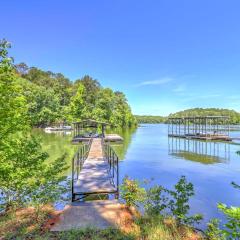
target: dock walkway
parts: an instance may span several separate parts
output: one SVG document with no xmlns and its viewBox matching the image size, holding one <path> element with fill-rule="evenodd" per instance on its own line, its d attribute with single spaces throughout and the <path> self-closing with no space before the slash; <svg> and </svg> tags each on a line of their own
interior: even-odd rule
<svg viewBox="0 0 240 240">
<path fill-rule="evenodd" d="M 84 195 L 95 194 L 106 193 L 106 194 L 110 193 L 114 193 L 117 191 L 116 187 L 113 182 L 112 177 L 110 173 L 110 166 L 108 161 L 106 157 L 105 158 L 103 143 L 101 138 L 93 138 L 88 155 L 83 165 L 78 177 L 74 183 L 74 195 Z"/>
</svg>

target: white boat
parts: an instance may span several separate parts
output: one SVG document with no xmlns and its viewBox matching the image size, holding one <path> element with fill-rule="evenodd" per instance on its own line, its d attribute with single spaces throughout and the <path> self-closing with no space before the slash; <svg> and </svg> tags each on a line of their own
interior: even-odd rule
<svg viewBox="0 0 240 240">
<path fill-rule="evenodd" d="M 46 133 L 47 132 L 62 131 L 71 131 L 72 129 L 72 127 L 70 126 L 62 126 L 58 127 L 47 127 L 44 129 Z"/>
</svg>

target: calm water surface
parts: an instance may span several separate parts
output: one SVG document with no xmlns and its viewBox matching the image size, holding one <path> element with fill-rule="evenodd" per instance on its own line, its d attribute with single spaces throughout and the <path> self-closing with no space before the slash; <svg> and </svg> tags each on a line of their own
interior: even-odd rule
<svg viewBox="0 0 240 240">
<path fill-rule="evenodd" d="M 240 205 L 240 192 L 231 186 L 232 180 L 240 184 L 240 156 L 235 153 L 240 149 L 240 143 L 207 142 L 192 140 L 168 138 L 167 133 L 167 125 L 161 124 L 143 124 L 136 129 L 117 132 L 124 137 L 124 144 L 114 144 L 113 146 L 121 160 L 120 167 L 120 180 L 126 175 L 141 180 L 152 179 L 150 185 L 159 184 L 171 189 L 181 176 L 185 175 L 189 181 L 194 184 L 195 194 L 191 201 L 191 213 L 202 213 L 204 216 L 204 220 L 200 226 L 204 228 L 205 224 L 210 218 L 217 217 L 224 220 L 222 214 L 217 210 L 216 203 L 221 202 L 231 205 Z M 68 155 L 68 162 L 70 166 L 72 156 L 76 148 L 70 143 L 71 139 L 71 135 L 48 134 L 36 129 L 35 134 L 41 136 L 43 141 L 43 147 L 49 154 L 51 159 L 58 157 L 66 152 Z M 235 136 L 240 136 L 240 132 L 231 132 Z"/>
</svg>

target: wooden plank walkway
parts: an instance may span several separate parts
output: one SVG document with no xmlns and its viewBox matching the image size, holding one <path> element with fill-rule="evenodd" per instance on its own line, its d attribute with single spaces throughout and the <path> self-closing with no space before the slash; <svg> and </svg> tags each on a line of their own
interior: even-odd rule
<svg viewBox="0 0 240 240">
<path fill-rule="evenodd" d="M 85 161 L 82 169 L 77 180 L 74 184 L 74 193 L 80 194 L 103 193 L 110 193 L 116 191 L 116 187 L 112 184 L 111 177 L 109 173 L 109 164 L 104 156 L 104 152 L 102 144 L 102 138 L 93 138 L 92 142 L 87 159 Z"/>
</svg>

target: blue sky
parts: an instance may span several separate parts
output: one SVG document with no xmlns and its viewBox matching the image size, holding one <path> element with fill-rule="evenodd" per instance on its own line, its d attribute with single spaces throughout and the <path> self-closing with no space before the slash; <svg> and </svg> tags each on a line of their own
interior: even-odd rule
<svg viewBox="0 0 240 240">
<path fill-rule="evenodd" d="M 145 0 L 125 0 L 117 1 L 93 0 L 87 1 L 75 0 L 1 0 L 0 31 L 0 38 L 7 38 L 13 45 L 11 53 L 15 58 L 15 62 L 25 62 L 30 66 L 36 66 L 43 69 L 63 73 L 72 80 L 88 74 L 99 80 L 104 87 L 109 87 L 125 92 L 134 114 L 166 115 L 172 112 L 193 107 L 210 107 L 229 108 L 240 111 L 240 0 Z"/>
</svg>

